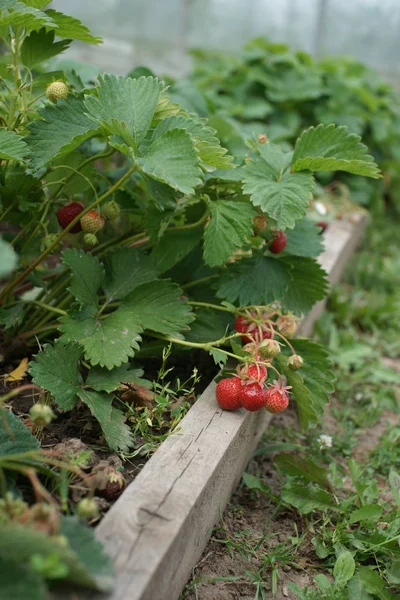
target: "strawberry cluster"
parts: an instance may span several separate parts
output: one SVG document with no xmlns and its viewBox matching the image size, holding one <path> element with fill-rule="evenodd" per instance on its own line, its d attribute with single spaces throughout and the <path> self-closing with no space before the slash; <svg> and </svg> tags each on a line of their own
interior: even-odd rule
<svg viewBox="0 0 400 600">
<path fill-rule="evenodd" d="M 297 319 L 291 314 L 284 315 L 278 307 L 256 307 L 247 311 L 237 317 L 235 323 L 235 330 L 240 333 L 244 351 L 250 355 L 243 366 L 238 366 L 235 376 L 223 379 L 217 384 L 216 393 L 218 404 L 225 410 L 236 410 L 242 407 L 249 411 L 257 411 L 264 408 L 273 413 L 283 412 L 288 406 L 290 386 L 284 386 L 282 376 L 272 364 L 273 359 L 281 352 L 281 348 L 285 343 L 292 351 L 292 355 L 287 358 L 287 364 L 291 369 L 298 370 L 303 364 L 303 358 L 296 353 L 287 338 L 294 337 L 297 329 Z M 278 379 L 268 383 L 268 372 L 269 368 L 277 374 Z"/>
<path fill-rule="evenodd" d="M 253 412 L 265 408 L 272 413 L 278 413 L 283 411 L 288 407 L 290 386 L 283 386 L 282 381 L 274 381 L 272 386 L 264 387 L 267 370 L 264 365 L 251 364 L 248 368 L 254 371 L 259 370 L 259 381 L 254 381 L 253 375 L 249 379 L 238 376 L 223 379 L 217 384 L 216 395 L 219 406 L 225 410 L 236 410 L 242 407 L 249 411 Z M 264 377 L 262 369 L 265 371 Z"/>
<path fill-rule="evenodd" d="M 87 246 L 95 246 L 98 242 L 96 234 L 104 227 L 106 218 L 110 221 L 115 222 L 119 219 L 120 207 L 115 201 L 107 202 L 103 207 L 103 213 L 96 209 L 93 209 L 87 212 L 69 229 L 69 233 L 77 233 L 82 231 L 84 234 L 84 241 Z M 85 209 L 84 205 L 80 202 L 70 202 L 59 208 L 57 212 L 57 218 L 62 229 L 66 229 Z"/>
</svg>

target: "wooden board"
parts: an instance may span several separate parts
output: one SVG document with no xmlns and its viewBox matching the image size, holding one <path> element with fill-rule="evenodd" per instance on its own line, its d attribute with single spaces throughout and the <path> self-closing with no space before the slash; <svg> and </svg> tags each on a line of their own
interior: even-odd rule
<svg viewBox="0 0 400 600">
<path fill-rule="evenodd" d="M 108 513 L 97 528 L 97 537 L 105 544 L 105 548 L 114 561 L 117 576 L 115 589 L 107 600 L 177 600 L 194 566 L 200 558 L 210 536 L 212 528 L 219 519 L 253 451 L 271 419 L 271 415 L 265 411 L 250 413 L 243 410 L 233 413 L 223 411 L 217 406 L 215 398 L 215 383 L 213 380 L 182 421 L 179 429 L 164 442 Z M 331 282 L 336 282 L 354 251 L 365 225 L 365 217 L 359 215 L 354 223 L 339 221 L 329 227 L 325 236 L 326 249 L 319 259 L 327 272 Z M 301 335 L 308 335 L 324 307 L 324 302 L 318 303 L 301 325 Z M 93 594 L 80 595 L 78 599 L 98 597 Z"/>
</svg>

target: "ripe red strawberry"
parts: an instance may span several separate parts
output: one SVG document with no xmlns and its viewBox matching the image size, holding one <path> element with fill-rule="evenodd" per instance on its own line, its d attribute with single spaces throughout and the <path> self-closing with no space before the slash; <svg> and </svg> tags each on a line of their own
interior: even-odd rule
<svg viewBox="0 0 400 600">
<path fill-rule="evenodd" d="M 101 230 L 105 223 L 105 219 L 96 209 L 92 209 L 82 217 L 80 221 L 82 229 L 85 233 L 89 233 L 94 234 Z"/>
<path fill-rule="evenodd" d="M 287 407 L 289 403 L 289 399 L 288 394 L 289 390 L 291 390 L 291 386 L 284 387 L 280 381 L 273 381 L 274 385 L 266 390 L 266 402 L 265 406 L 268 411 L 272 413 L 278 413 L 284 411 Z"/>
<path fill-rule="evenodd" d="M 250 335 L 242 335 L 241 338 L 243 344 L 247 344 L 255 342 L 260 342 L 264 339 L 272 338 L 272 333 L 271 329 L 267 323 L 259 325 L 246 316 L 240 316 L 236 319 L 234 327 L 236 331 L 240 333 L 248 334 Z M 255 318 L 257 315 L 251 315 Z"/>
<path fill-rule="evenodd" d="M 261 409 L 265 406 L 266 402 L 266 390 L 258 383 L 249 383 L 242 386 L 241 394 L 240 399 L 241 397 L 242 406 L 247 410 L 252 412 L 257 411 Z"/>
<path fill-rule="evenodd" d="M 321 228 L 322 231 L 319 233 L 322 233 L 327 229 L 328 225 L 329 224 L 325 221 L 318 221 L 316 224 L 317 226 Z"/>
<path fill-rule="evenodd" d="M 236 410 L 241 407 L 241 403 L 240 396 L 242 389 L 241 380 L 237 377 L 233 377 L 231 378 L 225 378 L 219 381 L 216 388 L 216 395 L 217 401 L 220 407 L 225 410 Z"/>
<path fill-rule="evenodd" d="M 254 364 L 246 365 L 241 368 L 239 372 L 240 378 L 244 381 L 254 383 L 258 383 L 263 384 L 267 376 L 267 369 L 264 365 Z"/>
<path fill-rule="evenodd" d="M 248 330 L 251 324 L 251 322 L 247 317 L 243 316 L 240 316 L 236 318 L 234 326 L 235 330 L 240 333 L 247 333 Z M 245 344 L 253 342 L 253 339 L 245 335 L 241 335 L 241 339 L 244 345 Z"/>
<path fill-rule="evenodd" d="M 238 316 L 235 321 L 234 327 L 236 331 L 240 333 L 246 333 L 249 326 L 249 321 L 246 317 L 242 316 Z"/>
<path fill-rule="evenodd" d="M 269 247 L 270 252 L 275 253 L 273 254 L 278 254 L 284 250 L 287 244 L 287 238 L 286 234 L 282 231 L 276 231 L 275 236 L 272 242 Z"/>
<path fill-rule="evenodd" d="M 79 202 L 72 202 L 61 207 L 57 212 L 57 218 L 60 225 L 64 230 L 84 209 L 84 205 Z M 76 233 L 81 231 L 82 229 L 80 221 L 79 221 L 68 231 L 71 233 Z"/>
</svg>

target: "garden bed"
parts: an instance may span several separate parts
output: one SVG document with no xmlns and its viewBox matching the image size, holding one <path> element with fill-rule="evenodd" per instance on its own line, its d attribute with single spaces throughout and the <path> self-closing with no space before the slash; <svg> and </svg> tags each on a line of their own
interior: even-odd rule
<svg viewBox="0 0 400 600">
<path fill-rule="evenodd" d="M 165 590 L 168 589 L 168 599 L 173 600 L 178 597 L 193 567 L 199 559 L 209 538 L 213 526 L 217 521 L 238 482 L 250 456 L 269 423 L 271 415 L 265 411 L 250 413 L 243 411 L 232 413 L 219 410 L 215 400 L 215 384 L 213 380 L 182 421 L 178 430 L 164 442 L 110 510 L 97 528 L 97 538 L 103 542 L 106 552 L 112 557 L 116 572 L 116 586 L 109 598 L 115 600 L 165 600 Z M 357 214 L 352 221 L 336 221 L 325 232 L 325 250 L 319 261 L 327 272 L 331 283 L 337 282 L 347 262 L 353 253 L 362 234 L 366 220 L 365 215 Z M 301 324 L 300 335 L 308 334 L 325 307 L 321 301 Z"/>
</svg>

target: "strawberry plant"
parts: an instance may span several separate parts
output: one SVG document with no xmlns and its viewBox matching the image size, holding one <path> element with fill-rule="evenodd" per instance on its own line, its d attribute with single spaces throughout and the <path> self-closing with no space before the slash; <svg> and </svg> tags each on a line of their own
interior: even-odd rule
<svg viewBox="0 0 400 600">
<path fill-rule="evenodd" d="M 399 146 L 400 142 L 399 97 L 397 90 L 368 67 L 349 57 L 334 57 L 317 60 L 303 51 L 294 51 L 285 45 L 258 38 L 248 42 L 239 57 L 213 51 L 193 50 L 194 68 L 187 81 L 179 81 L 173 86 L 174 96 L 190 108 L 195 104 L 201 106 L 204 116 L 210 116 L 210 122 L 217 129 L 228 148 L 241 153 L 246 152 L 241 140 L 241 134 L 257 133 L 288 149 L 293 148 L 297 137 L 304 128 L 318 124 L 344 126 L 351 132 L 362 136 L 385 175 L 382 180 L 375 182 L 368 181 L 361 177 L 349 177 L 333 168 L 328 172 L 318 174 L 319 181 L 324 185 L 340 180 L 350 187 L 353 199 L 369 207 L 383 208 L 382 197 L 390 198 L 394 206 L 399 207 Z"/>
<path fill-rule="evenodd" d="M 171 351 L 174 360 L 185 361 L 190 349 L 205 350 L 225 372 L 217 388 L 217 400 L 224 409 L 283 411 L 294 398 L 303 428 L 317 423 L 333 385 L 328 353 L 320 346 L 305 339 L 293 339 L 299 318 L 327 294 L 327 276 L 316 260 L 323 248 L 319 228 L 305 216 L 315 189 L 315 174 L 336 171 L 378 179 L 379 169 L 358 136 L 341 126 L 319 124 L 299 133 L 292 151 L 272 143 L 265 136 L 239 132 L 236 144 L 223 145 L 215 128 L 156 77 L 102 75 L 95 81 L 82 80 L 78 70 L 57 71 L 53 59 L 75 39 L 95 44 L 100 42 L 79 21 L 46 7 L 48 3 L 8 0 L 0 7 L 0 34 L 6 50 L 0 65 L 0 220 L 0 296 L 1 352 L 7 371 L 14 360 L 29 356 L 31 385 L 46 400 L 29 408 L 30 427 L 41 432 L 69 412 L 88 411 L 100 428 L 104 444 L 124 457 L 135 455 L 135 436 L 142 436 L 149 452 L 155 450 L 146 429 L 159 422 L 160 440 L 169 433 L 186 409 L 170 407 L 177 394 L 162 380 L 153 383 L 143 379 L 145 360 Z M 13 593 L 13 581 L 24 579 L 37 587 L 37 597 L 46 597 L 46 580 L 67 578 L 99 589 L 109 589 L 109 563 L 94 550 L 90 534 L 73 517 L 60 515 L 61 511 L 95 519 L 97 510 L 90 493 L 72 506 L 64 471 L 68 468 L 35 450 L 35 454 L 2 462 L 0 473 L 6 518 L 3 534 L 14 539 L 11 553 L 0 557 L 4 564 L 2 585 Z M 10 515 L 10 485 L 3 474 L 9 467 L 30 477 L 42 494 L 31 507 L 27 497 L 22 500 L 28 521 L 24 523 Z M 94 468 L 85 483 L 105 498 L 115 498 L 125 486 L 124 478 L 113 469 L 99 475 Z M 18 446 L 19 438 L 7 420 L 19 418 L 6 413 L 2 434 L 6 448 Z M 40 482 L 58 467 L 60 480 L 53 497 Z M 22 385 L 1 395 L 2 402 L 11 401 L 27 389 Z M 52 528 L 39 534 L 32 525 L 41 520 Z M 142 401 L 140 408 L 128 404 L 131 397 Z M 238 368 L 233 373 L 228 358 L 236 359 Z M 59 535 L 67 537 L 68 547 L 60 546 Z M 17 560 L 22 554 L 28 566 L 22 568 Z M 169 424 L 162 421 L 168 404 Z M 86 551 L 98 560 L 87 563 Z M 151 412 L 145 402 L 155 398 Z M 23 436 L 37 442 L 24 430 Z"/>
<path fill-rule="evenodd" d="M 100 543 L 95 540 L 93 532 L 79 517 L 89 518 L 96 515 L 83 514 L 81 507 L 90 504 L 97 506 L 96 502 L 88 496 L 78 503 L 76 515 L 62 516 L 57 504 L 39 478 L 44 476 L 54 484 L 59 491 L 64 490 L 67 472 L 72 476 L 71 485 L 80 489 L 86 484 L 86 490 L 90 489 L 88 478 L 81 469 L 58 456 L 56 452 L 41 450 L 37 439 L 14 413 L 2 407 L 0 427 L 0 467 L 2 494 L 0 501 L 0 537 L 2 541 L 0 553 L 0 595 L 5 598 L 37 599 L 48 598 L 48 587 L 64 580 L 102 591 L 108 591 L 112 588 L 113 575 L 111 561 L 103 552 Z M 36 501 L 31 505 L 22 497 L 17 486 L 21 477 L 30 483 Z"/>
<path fill-rule="evenodd" d="M 3 284 L 0 294 L 4 346 L 34 353 L 39 339 L 42 350 L 31 361 L 32 382 L 50 392 L 59 411 L 70 411 L 80 402 L 87 406 L 99 423 L 109 448 L 124 452 L 134 443 L 119 398 L 121 384 L 140 385 L 136 361 L 172 343 L 174 349 L 203 348 L 221 365 L 232 356 L 248 369 L 250 363 L 269 372 L 261 381 L 245 380 L 245 397 L 249 396 L 246 385 L 271 388 L 271 397 L 283 396 L 283 373 L 299 406 L 302 425 L 315 423 L 330 385 L 325 351 L 306 341 L 298 341 L 300 358 L 288 361 L 288 354 L 297 355 L 297 347 L 286 340 L 293 335 L 294 315 L 306 314 L 327 292 L 327 280 L 316 259 L 322 248 L 317 227 L 305 217 L 315 187 L 314 174 L 332 170 L 379 179 L 379 169 L 358 136 L 347 132 L 346 126 L 320 125 L 308 129 L 299 136 L 291 153 L 267 140 L 266 136 L 239 139 L 244 151 L 228 153 L 207 121 L 172 99 L 165 84 L 156 77 L 100 76 L 97 82 L 84 83 L 76 72 L 48 72 L 40 63 L 63 51 L 73 39 L 99 43 L 81 23 L 49 8 L 10 0 L 1 12 L 2 34 L 8 53 L 4 56 L 2 74 L 1 191 L 3 267 Z M 257 344 L 265 338 L 277 339 L 283 350 L 278 356 L 264 358 Z M 235 317 L 243 320 L 246 335 L 232 329 Z M 237 339 L 254 345 L 243 350 Z"/>
</svg>

